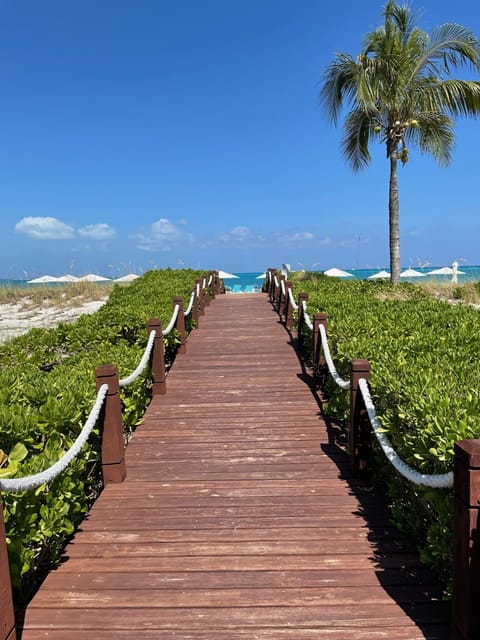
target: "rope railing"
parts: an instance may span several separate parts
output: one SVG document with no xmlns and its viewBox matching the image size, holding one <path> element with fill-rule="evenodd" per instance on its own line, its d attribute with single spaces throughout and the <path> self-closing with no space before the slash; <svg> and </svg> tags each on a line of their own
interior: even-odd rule
<svg viewBox="0 0 480 640">
<path fill-rule="evenodd" d="M 295 312 L 298 308 L 298 304 L 295 301 L 291 287 L 289 287 L 288 290 L 288 295 L 290 303 L 294 311 L 295 309 Z"/>
<path fill-rule="evenodd" d="M 150 332 L 145 350 L 139 363 L 135 370 L 128 376 L 119 380 L 119 386 L 124 387 L 129 385 L 139 377 L 145 369 L 149 363 L 150 356 L 152 351 L 154 342 L 156 335 L 156 331 L 154 330 Z"/>
<path fill-rule="evenodd" d="M 169 335 L 175 326 L 177 320 L 180 307 L 177 303 L 174 307 L 174 310 L 170 321 L 166 328 L 162 331 L 162 334 L 165 338 L 165 336 Z"/>
<path fill-rule="evenodd" d="M 195 291 L 192 291 L 190 298 L 189 304 L 186 310 L 185 311 L 185 316 L 189 316 L 192 311 L 195 298 Z"/>
<path fill-rule="evenodd" d="M 55 463 L 45 470 L 25 477 L 5 479 L 0 479 L 0 490 L 12 492 L 21 492 L 37 488 L 44 484 L 48 484 L 62 472 L 63 472 L 78 454 L 86 443 L 98 419 L 108 391 L 108 384 L 103 384 L 98 391 L 96 400 L 84 425 L 80 433 L 73 444 L 63 456 Z"/>
<path fill-rule="evenodd" d="M 453 485 L 453 472 L 449 472 L 442 474 L 424 474 L 410 467 L 407 463 L 403 461 L 394 449 L 382 427 L 376 413 L 369 389 L 367 380 L 364 378 L 360 378 L 358 383 L 372 429 L 382 450 L 389 461 L 396 470 L 409 481 L 415 484 L 435 488 L 451 488 Z"/>
<path fill-rule="evenodd" d="M 313 331 L 313 324 L 307 310 L 307 303 L 304 299 L 302 302 L 303 315 L 304 321 L 308 328 L 312 331 Z"/>
<path fill-rule="evenodd" d="M 325 361 L 327 365 L 330 374 L 335 383 L 343 390 L 348 390 L 350 387 L 350 380 L 345 380 L 341 378 L 336 369 L 331 355 L 325 328 L 323 324 L 319 324 L 319 330 L 321 341 L 322 349 L 325 357 Z"/>
</svg>

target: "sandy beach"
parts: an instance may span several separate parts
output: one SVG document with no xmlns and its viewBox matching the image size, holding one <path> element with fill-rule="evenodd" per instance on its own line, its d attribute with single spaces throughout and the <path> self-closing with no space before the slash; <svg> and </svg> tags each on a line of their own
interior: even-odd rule
<svg viewBox="0 0 480 640">
<path fill-rule="evenodd" d="M 59 308 L 54 306 L 30 306 L 23 301 L 14 303 L 0 304 L 0 345 L 10 339 L 25 333 L 32 328 L 36 327 L 47 328 L 53 327 L 62 322 L 65 323 L 72 322 L 85 313 L 92 313 L 97 310 L 105 303 L 106 299 L 102 300 L 89 301 L 77 306 L 67 306 L 63 308 Z"/>
</svg>

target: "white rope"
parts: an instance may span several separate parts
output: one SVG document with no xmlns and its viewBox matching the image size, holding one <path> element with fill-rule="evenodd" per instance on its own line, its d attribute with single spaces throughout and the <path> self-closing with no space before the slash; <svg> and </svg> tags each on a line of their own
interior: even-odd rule
<svg viewBox="0 0 480 640">
<path fill-rule="evenodd" d="M 326 333 L 324 325 L 320 323 L 319 327 L 319 331 L 321 338 L 321 342 L 326 362 L 331 376 L 334 381 L 338 386 L 344 390 L 348 390 L 350 387 L 350 381 L 342 379 L 337 372 L 331 356 Z"/>
<path fill-rule="evenodd" d="M 206 279 L 207 278 L 203 277 L 202 282 L 202 289 L 206 288 Z"/>
<path fill-rule="evenodd" d="M 167 327 L 162 332 L 162 336 L 166 336 L 171 332 L 174 327 L 177 320 L 180 307 L 178 304 L 176 304 L 173 312 L 172 317 Z"/>
<path fill-rule="evenodd" d="M 280 285 L 281 283 L 282 294 L 285 298 L 286 293 L 285 286 L 285 281 L 283 280 L 281 280 Z"/>
<path fill-rule="evenodd" d="M 298 306 L 295 301 L 291 288 L 288 289 L 289 298 L 292 308 L 296 311 L 298 308 Z"/>
<path fill-rule="evenodd" d="M 272 273 L 269 269 L 268 274 L 268 278 L 270 284 L 272 280 Z"/>
<path fill-rule="evenodd" d="M 188 316 L 191 312 L 192 310 L 195 297 L 195 293 L 196 292 L 192 291 L 188 307 L 187 308 L 184 313 L 185 316 Z"/>
<path fill-rule="evenodd" d="M 449 488 L 453 486 L 453 472 L 449 472 L 444 474 L 423 474 L 417 471 L 412 468 L 400 458 L 393 448 L 387 436 L 382 430 L 381 424 L 377 417 L 366 379 L 360 377 L 359 382 L 359 388 L 362 394 L 372 428 L 383 451 L 388 459 L 397 471 L 411 482 L 416 484 L 434 488 Z"/>
<path fill-rule="evenodd" d="M 154 340 L 156 336 L 156 330 L 152 330 L 149 335 L 147 344 L 143 355 L 137 368 L 127 377 L 119 380 L 119 386 L 122 387 L 128 386 L 130 384 L 141 374 L 148 364 L 150 355 L 153 347 Z"/>
<path fill-rule="evenodd" d="M 87 441 L 91 432 L 97 421 L 108 390 L 108 385 L 104 384 L 98 389 L 97 397 L 83 428 L 75 441 L 68 451 L 55 463 L 47 469 L 41 472 L 20 478 L 6 479 L 0 480 L 0 490 L 12 492 L 19 492 L 34 489 L 44 484 L 49 483 L 64 470 L 79 453 Z"/>
<path fill-rule="evenodd" d="M 196 293 L 197 297 L 200 297 L 200 283 L 197 283 L 196 288 Z"/>
<path fill-rule="evenodd" d="M 274 279 L 275 287 L 278 288 L 279 284 L 279 282 L 277 277 L 275 274 Z"/>
<path fill-rule="evenodd" d="M 305 300 L 302 300 L 302 306 L 304 318 L 304 320 L 310 330 L 313 331 L 313 324 L 309 315 L 307 311 L 307 305 Z"/>
<path fill-rule="evenodd" d="M 211 273 L 208 281 L 208 285 L 209 287 L 212 283 L 213 279 L 213 275 Z"/>
</svg>

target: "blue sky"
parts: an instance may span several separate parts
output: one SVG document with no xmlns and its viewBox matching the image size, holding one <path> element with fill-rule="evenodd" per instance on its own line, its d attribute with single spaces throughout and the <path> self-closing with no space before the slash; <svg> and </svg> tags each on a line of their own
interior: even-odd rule
<svg viewBox="0 0 480 640">
<path fill-rule="evenodd" d="M 111 276 L 159 267 L 260 271 L 286 263 L 305 269 L 384 267 L 388 265 L 388 167 L 382 147 L 374 148 L 371 167 L 354 175 L 340 153 L 341 128 L 333 129 L 317 105 L 322 72 L 338 50 L 357 54 L 363 34 L 381 24 L 382 1 L 281 0 L 0 0 L 0 235 L 0 278 L 19 278 L 69 272 L 79 275 L 92 271 Z M 480 264 L 477 151 L 480 121 L 459 121 L 453 161 L 447 169 L 437 167 L 432 159 L 412 152 L 408 165 L 400 170 L 401 240 L 402 264 Z M 419 24 L 426 30 L 443 22 L 460 22 L 480 35 L 478 1 L 418 0 L 412 7 L 424 10 Z"/>
</svg>

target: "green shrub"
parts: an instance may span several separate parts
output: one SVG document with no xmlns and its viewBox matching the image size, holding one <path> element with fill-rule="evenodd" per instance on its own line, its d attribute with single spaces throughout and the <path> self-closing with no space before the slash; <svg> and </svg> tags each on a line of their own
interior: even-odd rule
<svg viewBox="0 0 480 640">
<path fill-rule="evenodd" d="M 395 449 L 408 464 L 425 473 L 443 473 L 452 469 L 454 441 L 480 437 L 480 316 L 477 310 L 467 305 L 455 305 L 440 301 L 420 287 L 412 284 L 393 285 L 389 282 L 341 281 L 324 277 L 312 277 L 295 284 L 295 296 L 301 291 L 309 292 L 308 311 L 311 316 L 318 311 L 327 312 L 329 344 L 337 370 L 342 377 L 348 378 L 350 359 L 367 358 L 371 364 L 371 391 L 377 414 Z M 411 487 L 382 458 L 380 475 L 389 487 L 394 522 L 418 543 L 423 560 L 447 577 L 449 571 L 451 549 L 452 499 L 450 491 Z M 348 395 L 329 380 L 327 384 L 328 401 L 325 409 L 341 422 L 348 419 Z"/>
<path fill-rule="evenodd" d="M 95 400 L 95 369 L 102 364 L 117 364 L 120 378 L 130 374 L 137 366 L 147 343 L 146 321 L 153 317 L 161 319 L 164 328 L 170 320 L 173 309 L 172 296 L 183 296 L 187 306 L 195 279 L 202 273 L 191 270 L 167 270 L 149 272 L 128 286 L 115 285 L 106 304 L 93 314 L 81 316 L 75 323 L 61 325 L 52 329 L 35 329 L 0 346 L 0 452 L 0 473 L 5 477 L 19 477 L 44 470 L 59 459 L 74 442 L 86 420 Z M 16 494 L 4 492 L 3 497 L 11 575 L 17 597 L 27 596 L 28 586 L 35 582 L 35 576 L 56 561 L 66 541 L 85 514 L 101 487 L 99 467 L 99 434 L 95 430 L 81 455 L 57 478 L 48 486 L 44 485 L 36 490 Z M 151 385 L 148 371 L 131 385 L 121 390 L 126 438 L 139 422 L 149 402 Z M 174 331 L 163 340 L 168 353 L 172 354 L 177 337 Z"/>
</svg>

